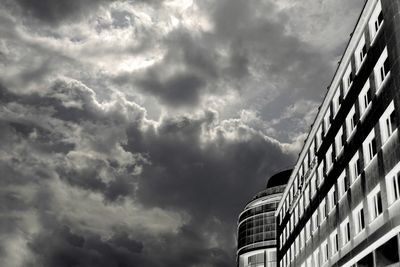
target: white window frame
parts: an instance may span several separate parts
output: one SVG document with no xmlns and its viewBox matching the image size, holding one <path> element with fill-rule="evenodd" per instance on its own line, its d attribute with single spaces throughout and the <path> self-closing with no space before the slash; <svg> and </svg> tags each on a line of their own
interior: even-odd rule
<svg viewBox="0 0 400 267">
<path fill-rule="evenodd" d="M 322 135 L 323 131 L 323 125 L 321 124 L 318 129 L 316 133 L 316 140 L 317 148 L 318 150 L 321 145 L 322 143 L 323 133 Z"/>
<path fill-rule="evenodd" d="M 383 214 L 383 203 L 381 194 L 380 185 L 379 184 L 369 193 L 368 198 L 368 202 L 370 217 L 370 223 L 371 223 L 381 215 Z M 379 201 L 382 209 L 380 213 L 379 212 Z M 379 199 L 380 197 L 380 201 Z"/>
<path fill-rule="evenodd" d="M 366 83 L 364 85 L 358 97 L 360 113 L 360 119 L 363 120 L 364 116 L 370 108 L 372 103 L 373 94 L 372 92 L 372 88 L 370 87 L 370 83 L 369 78 Z"/>
<path fill-rule="evenodd" d="M 305 232 L 304 228 L 303 228 L 300 233 L 300 249 L 302 250 L 305 246 L 305 234 L 304 230 Z"/>
<path fill-rule="evenodd" d="M 347 137 L 347 141 L 351 138 L 357 126 L 357 122 L 355 117 L 356 115 L 355 108 L 354 104 L 353 106 L 349 112 L 346 118 Z"/>
<path fill-rule="evenodd" d="M 340 109 L 341 101 L 340 102 L 341 92 L 340 87 L 338 87 L 332 99 L 332 108 L 333 112 L 332 116 L 334 119 L 339 110 Z"/>
<path fill-rule="evenodd" d="M 347 179 L 346 172 L 344 169 L 338 178 L 338 197 L 339 201 L 345 196 L 348 189 Z"/>
<path fill-rule="evenodd" d="M 360 177 L 361 173 L 361 167 L 359 163 L 359 152 L 357 151 L 352 158 L 349 163 L 350 182 L 350 185 L 353 185 L 356 180 Z"/>
<path fill-rule="evenodd" d="M 393 99 L 382 115 L 379 121 L 382 140 L 382 144 L 386 144 L 386 143 L 389 139 L 397 130 L 396 121 L 393 122 L 393 120 L 392 113 L 395 117 L 396 116 L 394 104 Z"/>
<path fill-rule="evenodd" d="M 316 209 L 313 214 L 312 217 L 312 233 L 314 234 L 318 229 L 319 224 L 318 219 L 318 209 Z"/>
<path fill-rule="evenodd" d="M 300 251 L 299 240 L 299 236 L 297 236 L 295 240 L 295 247 L 296 257 L 298 255 Z"/>
<path fill-rule="evenodd" d="M 357 235 L 362 232 L 365 228 L 366 224 L 365 212 L 363 202 L 362 202 L 354 209 L 353 213 L 354 227 L 355 231 L 355 235 Z M 361 210 L 362 212 L 362 217 L 361 214 Z M 362 221 L 363 219 L 363 223 Z"/>
<path fill-rule="evenodd" d="M 365 165 L 365 169 L 377 155 L 378 151 L 377 143 L 375 137 L 375 132 L 373 128 L 371 131 L 365 139 L 363 143 L 363 149 Z"/>
<path fill-rule="evenodd" d="M 313 141 L 310 146 L 309 148 L 310 162 L 310 163 L 314 160 L 315 154 L 315 142 Z"/>
<path fill-rule="evenodd" d="M 305 200 L 304 205 L 306 210 L 307 209 L 310 203 L 309 185 L 306 185 L 304 193 L 304 202 Z"/>
<path fill-rule="evenodd" d="M 336 229 L 331 233 L 330 237 L 331 247 L 331 254 L 332 256 L 336 254 L 337 252 L 338 254 L 339 248 L 339 243 L 337 230 Z"/>
<path fill-rule="evenodd" d="M 356 72 L 358 72 L 365 61 L 366 55 L 367 57 L 367 48 L 365 38 L 365 34 L 363 34 L 360 39 L 356 49 L 354 53 L 355 60 L 356 66 Z"/>
<path fill-rule="evenodd" d="M 384 22 L 384 19 L 379 25 L 378 20 L 379 14 L 381 13 L 382 9 L 380 1 L 378 0 L 374 10 L 371 15 L 368 25 L 369 25 L 369 29 L 371 42 L 372 45 L 374 42 L 376 37 L 381 29 Z"/>
<path fill-rule="evenodd" d="M 340 225 L 342 241 L 342 246 L 345 246 L 350 242 L 351 238 L 351 232 L 349 218 L 347 217 Z"/>
<path fill-rule="evenodd" d="M 326 169 L 327 169 L 326 173 L 329 173 L 333 166 L 333 149 L 332 145 L 330 145 L 327 151 L 325 156 L 326 162 Z"/>
<path fill-rule="evenodd" d="M 314 252 L 313 251 L 313 256 L 314 266 L 320 266 L 319 252 L 319 248 L 318 246 Z"/>
<path fill-rule="evenodd" d="M 319 213 L 320 225 L 322 225 L 322 224 L 326 219 L 327 215 L 326 208 L 326 199 L 324 198 L 321 202 L 319 206 Z"/>
<path fill-rule="evenodd" d="M 314 173 L 311 178 L 310 181 L 310 197 L 312 198 L 316 195 L 317 191 L 317 186 L 316 173 Z"/>
<path fill-rule="evenodd" d="M 312 261 L 311 254 L 307 259 L 307 267 L 312 267 Z"/>
<path fill-rule="evenodd" d="M 353 83 L 354 75 L 352 69 L 352 67 L 351 62 L 349 62 L 345 72 L 342 79 L 343 85 L 344 96 L 346 96 L 349 90 Z"/>
<path fill-rule="evenodd" d="M 329 210 L 328 214 L 330 214 L 332 212 L 336 205 L 336 199 L 335 190 L 335 186 L 333 186 L 328 193 L 328 212 Z"/>
<path fill-rule="evenodd" d="M 388 197 L 388 206 L 390 206 L 394 203 L 398 201 L 400 198 L 400 161 L 393 169 L 389 171 L 389 172 L 385 177 L 387 191 Z"/>
<path fill-rule="evenodd" d="M 324 160 L 322 160 L 319 165 L 318 168 L 318 187 L 319 187 L 323 184 L 324 180 L 324 173 L 325 175 L 324 170 Z"/>
<path fill-rule="evenodd" d="M 306 225 L 305 229 L 306 228 L 305 232 L 306 244 L 311 238 L 311 229 L 310 220 L 308 220 L 306 224 Z"/>
<path fill-rule="evenodd" d="M 386 46 L 379 58 L 374 68 L 374 74 L 376 86 L 376 94 L 378 94 L 383 86 L 384 82 L 387 80 L 390 75 L 390 70 L 386 70 L 384 65 L 387 58 L 388 58 L 388 53 L 387 48 Z M 384 76 L 384 77 L 381 76 L 385 75 Z"/>
<path fill-rule="evenodd" d="M 322 264 L 325 264 L 329 259 L 329 249 L 328 242 L 327 238 L 324 242 L 323 241 L 321 245 L 322 255 Z"/>
<path fill-rule="evenodd" d="M 343 150 L 345 139 L 344 141 L 343 125 L 338 131 L 338 132 L 335 138 L 335 142 L 336 158 L 337 159 Z"/>
<path fill-rule="evenodd" d="M 331 124 L 331 112 L 329 106 L 324 116 L 324 133 L 325 137 L 328 132 L 330 128 Z"/>
</svg>

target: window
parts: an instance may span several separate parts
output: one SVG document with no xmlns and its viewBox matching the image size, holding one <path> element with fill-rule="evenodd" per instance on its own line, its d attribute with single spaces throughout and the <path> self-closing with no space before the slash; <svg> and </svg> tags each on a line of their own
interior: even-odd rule
<svg viewBox="0 0 400 267">
<path fill-rule="evenodd" d="M 305 237 L 304 228 L 303 228 L 300 233 L 300 248 L 303 249 L 305 245 Z"/>
<path fill-rule="evenodd" d="M 311 254 L 307 259 L 307 267 L 312 267 L 312 261 Z"/>
<path fill-rule="evenodd" d="M 341 87 L 337 88 L 332 100 L 332 106 L 333 116 L 331 117 L 335 117 L 335 116 L 337 113 L 340 107 L 341 101 L 341 93 L 340 88 Z"/>
<path fill-rule="evenodd" d="M 360 115 L 362 118 L 364 114 L 370 106 L 370 104 L 372 101 L 372 90 L 370 87 L 370 83 L 368 79 L 367 81 L 363 87 L 363 88 L 360 93 L 358 98 L 360 111 Z"/>
<path fill-rule="evenodd" d="M 314 261 L 314 266 L 318 266 L 320 265 L 319 258 L 319 248 L 318 248 L 314 251 L 313 255 Z"/>
<path fill-rule="evenodd" d="M 294 209 L 294 225 L 297 225 L 298 219 L 298 205 L 297 203 Z"/>
<path fill-rule="evenodd" d="M 324 117 L 324 134 L 326 135 L 330 127 L 331 117 L 331 113 L 329 108 L 328 108 Z"/>
<path fill-rule="evenodd" d="M 318 129 L 316 133 L 316 139 L 317 149 L 319 148 L 322 143 L 322 133 L 323 129 L 322 128 L 322 124 Z"/>
<path fill-rule="evenodd" d="M 359 156 L 358 152 L 356 152 L 356 153 L 350 161 L 349 164 L 349 169 L 350 175 L 351 183 L 352 185 L 361 173 L 360 163 Z"/>
<path fill-rule="evenodd" d="M 326 166 L 327 172 L 329 172 L 333 165 L 333 149 L 331 144 L 329 147 L 329 148 L 326 153 Z"/>
<path fill-rule="evenodd" d="M 320 223 L 321 225 L 324 220 L 325 220 L 326 216 L 326 210 L 327 208 L 325 199 L 320 203 L 319 208 L 320 219 Z"/>
<path fill-rule="evenodd" d="M 340 200 L 345 194 L 348 189 L 348 180 L 346 175 L 346 171 L 344 170 L 340 175 L 338 179 L 338 196 Z"/>
<path fill-rule="evenodd" d="M 398 163 L 386 176 L 386 182 L 388 194 L 388 204 L 390 205 L 394 202 L 398 200 L 400 197 L 400 163 Z"/>
<path fill-rule="evenodd" d="M 348 91 L 352 84 L 354 76 L 352 70 L 351 62 L 350 62 L 347 68 L 343 77 L 343 83 L 344 95 L 346 95 Z"/>
<path fill-rule="evenodd" d="M 355 111 L 355 107 L 353 106 L 348 114 L 346 119 L 347 133 L 347 138 L 348 140 L 351 136 L 353 132 L 356 127 L 357 123 L 357 119 Z"/>
<path fill-rule="evenodd" d="M 383 114 L 380 119 L 380 125 L 382 140 L 382 144 L 384 144 L 389 138 L 397 128 L 396 123 L 396 118 L 394 105 L 393 101 L 392 101 L 387 108 Z"/>
<path fill-rule="evenodd" d="M 294 248 L 294 244 L 293 242 L 290 249 L 291 251 L 291 261 L 295 260 L 294 259 L 295 253 Z"/>
<path fill-rule="evenodd" d="M 351 238 L 350 231 L 350 226 L 349 219 L 347 218 L 342 222 L 341 227 L 341 231 L 342 235 L 343 245 L 345 245 L 349 242 Z"/>
<path fill-rule="evenodd" d="M 306 241 L 308 241 L 310 239 L 311 235 L 310 220 L 308 222 L 307 220 L 305 233 L 306 237 Z"/>
<path fill-rule="evenodd" d="M 309 192 L 309 186 L 307 185 L 305 189 L 304 194 L 305 208 L 307 208 L 309 204 L 310 197 Z"/>
<path fill-rule="evenodd" d="M 357 71 L 359 70 L 367 54 L 367 48 L 365 40 L 365 35 L 363 34 L 359 42 L 354 54 L 355 58 L 356 67 Z"/>
<path fill-rule="evenodd" d="M 312 198 L 312 196 L 313 198 L 316 193 L 316 174 L 314 173 L 310 181 L 311 199 Z"/>
<path fill-rule="evenodd" d="M 308 169 L 310 163 L 309 162 L 309 157 L 308 152 L 305 156 L 303 165 L 304 167 L 304 172 L 306 173 Z"/>
<path fill-rule="evenodd" d="M 328 193 L 328 209 L 330 213 L 334 208 L 336 204 L 337 200 L 336 202 L 335 186 L 333 186 Z"/>
<path fill-rule="evenodd" d="M 371 222 L 376 218 L 383 212 L 382 201 L 381 197 L 380 186 L 378 185 L 377 187 L 373 189 L 369 195 L 368 200 L 369 210 L 371 217 Z"/>
<path fill-rule="evenodd" d="M 312 142 L 309 149 L 309 153 L 310 165 L 311 163 L 314 159 L 315 155 L 315 144 L 316 143 Z"/>
<path fill-rule="evenodd" d="M 365 223 L 364 212 L 363 203 L 359 204 L 354 210 L 353 214 L 355 230 L 355 234 L 357 234 L 361 232 L 365 227 Z"/>
<path fill-rule="evenodd" d="M 318 167 L 318 186 L 321 186 L 324 180 L 324 161 L 321 161 L 320 165 Z"/>
<path fill-rule="evenodd" d="M 296 257 L 299 253 L 300 249 L 298 248 L 300 248 L 299 243 L 299 237 L 297 236 L 295 240 L 295 247 Z"/>
<path fill-rule="evenodd" d="M 293 232 L 294 228 L 294 214 L 293 212 L 290 218 L 290 232 Z"/>
<path fill-rule="evenodd" d="M 387 76 L 389 76 L 390 70 L 390 64 L 388 59 L 388 55 L 387 48 L 386 46 L 376 64 L 374 68 L 374 72 L 377 91 L 376 94 L 380 89 Z"/>
<path fill-rule="evenodd" d="M 322 262 L 323 264 L 328 261 L 329 253 L 328 247 L 328 243 L 326 239 L 322 244 L 321 246 L 322 254 Z"/>
<path fill-rule="evenodd" d="M 316 210 L 315 211 L 312 216 L 312 231 L 315 232 L 318 228 L 318 209 Z"/>
<path fill-rule="evenodd" d="M 370 18 L 369 24 L 369 28 L 371 40 L 373 42 L 384 20 L 383 17 L 381 5 L 380 0 L 379 2 L 378 0 L 375 8 Z"/>
<path fill-rule="evenodd" d="M 301 218 L 303 214 L 304 210 L 304 201 L 303 203 L 304 199 L 302 195 L 299 200 L 299 205 L 298 203 L 299 207 L 299 218 Z"/>
<path fill-rule="evenodd" d="M 343 132 L 343 127 L 341 127 L 338 131 L 338 132 L 335 138 L 335 142 L 336 158 L 338 157 L 338 156 L 341 152 L 342 151 L 345 140 L 345 138 Z"/>
<path fill-rule="evenodd" d="M 339 248 L 338 241 L 338 235 L 336 229 L 331 235 L 330 237 L 331 241 L 331 254 L 334 255 L 338 252 Z"/>
<path fill-rule="evenodd" d="M 364 157 L 365 161 L 365 165 L 367 165 L 374 157 L 377 153 L 377 147 L 375 137 L 374 129 L 373 129 L 366 138 L 363 143 Z"/>
</svg>

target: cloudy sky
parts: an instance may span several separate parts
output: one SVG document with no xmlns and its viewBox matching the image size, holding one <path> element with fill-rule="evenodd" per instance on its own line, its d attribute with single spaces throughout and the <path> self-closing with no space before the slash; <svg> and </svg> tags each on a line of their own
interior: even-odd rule
<svg viewBox="0 0 400 267">
<path fill-rule="evenodd" d="M 1 0 L 0 8 L 0 266 L 14 267 L 37 266 L 43 267 L 202 266 L 235 266 L 235 236 L 237 215 L 251 197 L 265 186 L 266 179 L 275 172 L 289 167 L 293 164 L 332 76 L 365 0 L 198 0 L 39 0 Z"/>
</svg>

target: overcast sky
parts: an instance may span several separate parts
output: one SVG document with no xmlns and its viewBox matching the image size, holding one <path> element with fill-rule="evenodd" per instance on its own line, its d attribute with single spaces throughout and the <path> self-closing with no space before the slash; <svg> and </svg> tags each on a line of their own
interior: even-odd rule
<svg viewBox="0 0 400 267">
<path fill-rule="evenodd" d="M 0 266 L 15 267 L 61 267 L 74 266 L 85 267 L 234 266 L 237 216 L 248 200 L 265 186 L 267 178 L 275 172 L 290 167 L 295 161 L 365 0 L 201 0 L 139 0 L 121 1 L 99 0 L 2 0 L 0 4 Z"/>
</svg>

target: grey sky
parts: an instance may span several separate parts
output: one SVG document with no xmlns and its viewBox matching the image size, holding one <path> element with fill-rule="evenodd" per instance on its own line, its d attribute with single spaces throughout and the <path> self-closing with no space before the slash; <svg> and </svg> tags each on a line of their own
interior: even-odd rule
<svg viewBox="0 0 400 267">
<path fill-rule="evenodd" d="M 265 186 L 267 177 L 293 164 L 340 58 L 364 1 L 330 0 L 325 1 L 299 0 L 256 0 L 252 1 L 230 0 L 213 1 L 171 0 L 127 1 L 61 0 L 56 1 L 7 0 L 0 2 L 0 201 L 0 265 L 12 267 L 33 266 L 233 266 L 235 258 L 235 236 L 237 215 L 251 197 Z"/>
</svg>

